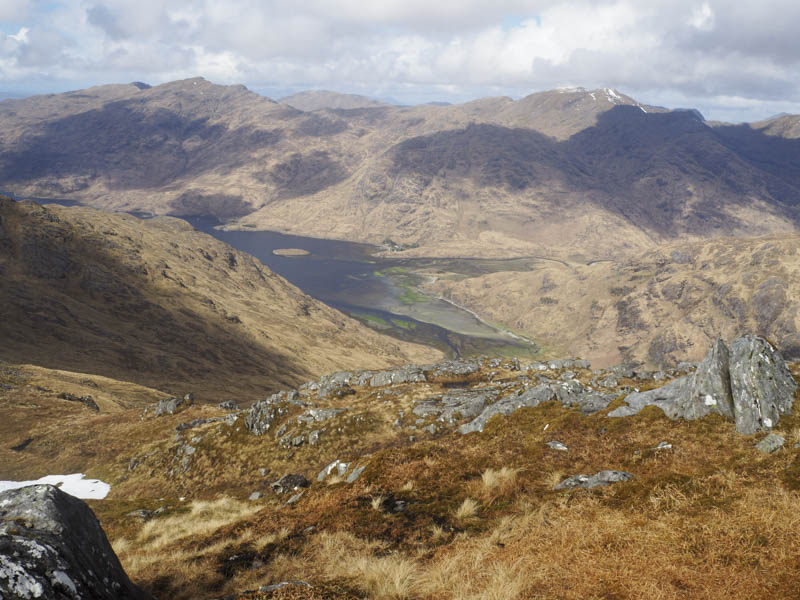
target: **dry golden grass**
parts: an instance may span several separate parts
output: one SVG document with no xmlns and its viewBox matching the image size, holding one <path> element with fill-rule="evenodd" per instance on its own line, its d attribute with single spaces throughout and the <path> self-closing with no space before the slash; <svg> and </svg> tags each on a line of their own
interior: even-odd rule
<svg viewBox="0 0 800 600">
<path fill-rule="evenodd" d="M 479 503 L 473 499 L 468 497 L 460 504 L 454 515 L 457 520 L 465 520 L 476 516 L 479 508 Z"/>
<path fill-rule="evenodd" d="M 519 470 L 505 466 L 498 470 L 489 468 L 484 471 L 481 477 L 481 483 L 478 492 L 488 505 L 501 498 L 506 498 L 512 496 L 518 489 L 518 484 L 517 477 Z"/>
<path fill-rule="evenodd" d="M 414 490 L 415 484 L 416 483 L 412 480 L 408 480 L 400 489 L 400 491 L 410 492 Z"/>
</svg>

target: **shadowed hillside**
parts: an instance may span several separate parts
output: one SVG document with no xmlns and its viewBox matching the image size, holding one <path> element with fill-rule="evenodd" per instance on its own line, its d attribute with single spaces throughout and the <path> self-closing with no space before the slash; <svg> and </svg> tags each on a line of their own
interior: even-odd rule
<svg viewBox="0 0 800 600">
<path fill-rule="evenodd" d="M 178 393 L 202 388 L 203 399 L 230 398 L 246 401 L 256 394 L 297 383 L 312 374 L 372 363 L 376 366 L 404 362 L 415 356 L 438 357 L 436 351 L 384 338 L 302 293 L 253 258 L 192 229 L 185 221 L 163 218 L 150 220 L 80 208 L 47 207 L 0 198 L 0 335 L 3 340 L 0 357 L 8 361 L 111 376 Z"/>
</svg>

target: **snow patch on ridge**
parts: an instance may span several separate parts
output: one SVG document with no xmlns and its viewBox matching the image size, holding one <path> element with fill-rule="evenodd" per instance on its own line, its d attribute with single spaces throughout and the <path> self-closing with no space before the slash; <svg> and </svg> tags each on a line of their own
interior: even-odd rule
<svg viewBox="0 0 800 600">
<path fill-rule="evenodd" d="M 45 484 L 53 485 L 58 487 L 64 492 L 80 499 L 102 499 L 106 497 L 110 490 L 110 485 L 97 479 L 84 479 L 84 474 L 80 473 L 66 475 L 48 475 L 37 480 L 27 481 L 4 481 L 0 480 L 0 492 L 34 485 Z"/>
</svg>

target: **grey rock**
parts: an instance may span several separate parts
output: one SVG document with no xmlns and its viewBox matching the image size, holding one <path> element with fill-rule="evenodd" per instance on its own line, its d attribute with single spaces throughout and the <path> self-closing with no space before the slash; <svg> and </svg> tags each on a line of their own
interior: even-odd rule
<svg viewBox="0 0 800 600">
<path fill-rule="evenodd" d="M 313 430 L 309 433 L 308 440 L 309 444 L 313 446 L 317 445 L 319 442 L 320 434 L 321 434 L 320 430 Z"/>
<path fill-rule="evenodd" d="M 297 447 L 302 446 L 305 442 L 307 437 L 303 434 L 300 435 L 292 438 L 291 441 L 291 445 L 295 447 Z"/>
<path fill-rule="evenodd" d="M 600 385 L 607 388 L 616 388 L 618 385 L 618 381 L 617 377 L 612 374 L 599 381 Z"/>
<path fill-rule="evenodd" d="M 251 501 L 255 501 L 261 499 L 263 496 L 262 492 L 256 491 L 257 492 L 253 492 L 249 497 L 250 502 Z"/>
<path fill-rule="evenodd" d="M 647 406 L 655 406 L 661 409 L 670 419 L 675 419 L 683 415 L 685 411 L 685 406 L 689 393 L 691 383 L 688 377 L 684 377 L 675 380 L 660 388 L 643 392 L 635 392 L 628 395 L 625 399 L 627 404 L 619 407 L 609 413 L 608 417 L 625 417 L 635 415 Z"/>
<path fill-rule="evenodd" d="M 785 442 L 785 438 L 778 434 L 771 432 L 755 446 L 756 448 L 762 452 L 769 454 L 775 452 L 784 446 Z"/>
<path fill-rule="evenodd" d="M 656 451 L 669 450 L 673 448 L 672 444 L 666 441 L 662 441 L 654 448 L 652 449 Z"/>
<path fill-rule="evenodd" d="M 307 488 L 311 483 L 301 474 L 287 474 L 280 479 L 274 482 L 271 486 L 273 490 L 276 494 L 282 494 L 292 491 L 296 491 L 300 488 Z"/>
<path fill-rule="evenodd" d="M 337 459 L 321 470 L 317 477 L 317 481 L 320 482 L 324 481 L 330 475 L 335 472 L 337 476 L 342 477 L 347 473 L 351 463 L 343 462 Z"/>
<path fill-rule="evenodd" d="M 426 431 L 432 434 L 436 434 L 438 430 L 435 424 L 431 424 L 427 426 L 422 428 L 422 431 Z"/>
<path fill-rule="evenodd" d="M 225 410 L 240 410 L 240 406 L 237 402 L 230 400 L 224 401 L 218 404 L 218 408 Z"/>
<path fill-rule="evenodd" d="M 621 471 L 609 470 L 605 470 L 592 475 L 588 475 L 582 474 L 569 477 L 554 487 L 555 490 L 572 489 L 579 488 L 590 489 L 595 487 L 606 486 L 611 484 L 629 480 L 634 477 L 631 473 Z"/>
<path fill-rule="evenodd" d="M 136 517 L 146 521 L 150 519 L 154 516 L 154 511 L 149 510 L 145 509 L 136 509 L 136 510 L 126 513 L 126 516 Z"/>
<path fill-rule="evenodd" d="M 349 372 L 339 372 L 324 376 L 323 376 L 316 385 L 319 398 L 327 398 L 341 388 L 349 387 L 350 383 L 356 376 L 356 374 Z"/>
<path fill-rule="evenodd" d="M 263 467 L 258 470 L 260 476 L 264 477 L 269 474 L 270 470 L 271 469 Z"/>
<path fill-rule="evenodd" d="M 481 366 L 479 361 L 475 359 L 464 359 L 462 360 L 453 360 L 445 361 L 431 365 L 426 369 L 434 379 L 442 378 L 444 379 L 456 377 L 462 377 L 471 375 L 480 371 Z"/>
<path fill-rule="evenodd" d="M 495 388 L 480 388 L 469 390 L 456 390 L 448 392 L 441 396 L 436 396 L 425 399 L 416 405 L 412 412 L 423 419 L 429 416 L 436 415 L 439 421 L 451 424 L 462 418 L 474 418 L 482 412 L 488 403 L 494 400 L 499 394 L 499 390 Z"/>
<path fill-rule="evenodd" d="M 556 395 L 556 399 L 561 402 L 564 406 L 572 406 L 577 407 L 583 414 L 592 414 L 601 410 L 605 409 L 616 396 L 615 394 L 603 394 L 586 389 L 577 380 L 572 379 L 562 382 L 555 382 L 550 386 L 554 391 Z"/>
<path fill-rule="evenodd" d="M 793 406 L 797 384 L 788 369 L 780 353 L 762 338 L 750 335 L 746 335 L 734 341 L 731 346 L 730 374 L 736 425 L 736 429 L 741 433 L 750 434 L 763 430 L 769 430 L 776 426 L 781 414 L 790 414 Z"/>
<path fill-rule="evenodd" d="M 195 419 L 191 421 L 179 424 L 175 429 L 178 433 L 179 432 L 194 428 L 205 424 L 224 421 L 230 424 L 235 421 L 237 415 L 229 415 L 225 417 L 214 417 L 206 419 Z M 234 419 L 231 421 L 231 416 Z"/>
<path fill-rule="evenodd" d="M 193 404 L 193 397 L 190 393 L 181 398 L 171 397 L 172 398 L 161 399 L 155 409 L 154 414 L 155 416 L 172 415 L 180 410 Z"/>
<path fill-rule="evenodd" d="M 380 387 L 394 384 L 407 383 L 420 383 L 426 381 L 426 377 L 422 367 L 414 365 L 379 372 L 371 377 L 369 383 L 370 387 Z"/>
<path fill-rule="evenodd" d="M 488 406 L 474 419 L 468 423 L 461 425 L 458 429 L 459 433 L 464 434 L 475 432 L 481 432 L 487 423 L 494 415 L 499 414 L 507 416 L 519 409 L 523 407 L 534 407 L 546 401 L 554 399 L 554 391 L 547 385 L 541 385 L 527 390 L 521 394 L 503 398 L 493 404 Z"/>
<path fill-rule="evenodd" d="M 723 340 L 717 340 L 693 375 L 681 377 L 658 389 L 627 395 L 626 404 L 609 413 L 610 417 L 630 416 L 651 405 L 661 408 L 669 418 L 698 419 L 714 412 L 735 421 L 737 431 L 746 434 L 772 429 L 778 422 L 780 415 L 791 413 L 797 385 L 781 356 L 765 339 L 755 336 L 747 335 L 734 340 L 729 351 Z"/>
<path fill-rule="evenodd" d="M 0 493 L 0 597 L 12 600 L 35 598 L 85 600 L 153 600 L 151 596 L 133 585 L 125 573 L 98 521 L 85 502 L 73 497 L 50 485 L 36 485 Z"/>
<path fill-rule="evenodd" d="M 356 481 L 361 475 L 365 469 L 366 465 L 362 466 L 358 466 L 348 475 L 346 479 L 346 483 L 350 484 Z M 413 439 L 410 441 L 414 441 Z"/>
<path fill-rule="evenodd" d="M 295 503 L 299 501 L 304 494 L 306 490 L 302 490 L 292 496 L 285 502 L 284 506 L 290 505 Z"/>
<path fill-rule="evenodd" d="M 99 407 L 96 403 L 91 395 L 81 396 L 74 395 L 69 393 L 62 393 L 58 395 L 58 399 L 64 399 L 69 401 L 78 402 L 83 404 L 92 410 L 99 412 Z"/>
<path fill-rule="evenodd" d="M 312 408 L 297 416 L 298 423 L 304 423 L 308 425 L 316 423 L 324 422 L 347 410 L 346 408 Z"/>
<path fill-rule="evenodd" d="M 550 448 L 559 451 L 568 452 L 568 447 L 560 441 L 552 440 L 546 443 Z"/>
<path fill-rule="evenodd" d="M 255 435 L 264 435 L 271 427 L 276 419 L 288 413 L 291 406 L 305 406 L 304 402 L 298 400 L 298 393 L 293 390 L 289 392 L 284 391 L 274 394 L 267 398 L 256 403 L 249 409 L 245 418 L 245 425 L 246 429 Z"/>
<path fill-rule="evenodd" d="M 734 419 L 734 410 L 729 369 L 730 355 L 728 348 L 721 339 L 716 339 L 703 361 L 699 364 L 691 380 L 691 396 L 685 408 L 684 418 L 691 419 L 701 418 L 712 413 L 721 414 L 729 419 Z"/>
</svg>

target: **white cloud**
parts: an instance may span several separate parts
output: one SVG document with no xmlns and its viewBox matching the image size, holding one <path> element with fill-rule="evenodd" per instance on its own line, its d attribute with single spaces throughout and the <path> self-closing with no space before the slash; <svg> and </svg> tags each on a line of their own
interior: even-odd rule
<svg viewBox="0 0 800 600">
<path fill-rule="evenodd" d="M 714 12 L 708 2 L 704 2 L 695 9 L 689 21 L 689 24 L 699 30 L 704 31 L 709 31 L 713 29 L 714 25 Z"/>
<path fill-rule="evenodd" d="M 221 83 L 240 82 L 257 89 L 324 87 L 377 95 L 378 91 L 408 101 L 429 100 L 441 93 L 451 100 L 498 93 L 516 96 L 560 85 L 614 86 L 654 104 L 679 97 L 694 105 L 712 107 L 725 98 L 750 99 L 752 110 L 764 110 L 764 102 L 800 103 L 796 74 L 800 66 L 800 49 L 794 24 L 800 21 L 800 4 L 793 0 L 650 0 L 498 0 L 494 2 L 454 0 L 337 0 L 308 0 L 302 4 L 292 0 L 170 0 L 53 0 L 43 3 L 3 0 L 0 16 L 13 13 L 18 21 L 14 29 L 0 34 L 0 88 L 37 81 L 63 82 L 71 86 L 137 79 L 155 83 L 199 74 Z"/>
</svg>

